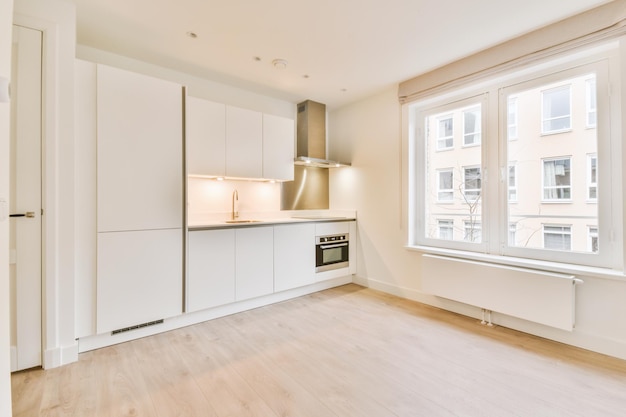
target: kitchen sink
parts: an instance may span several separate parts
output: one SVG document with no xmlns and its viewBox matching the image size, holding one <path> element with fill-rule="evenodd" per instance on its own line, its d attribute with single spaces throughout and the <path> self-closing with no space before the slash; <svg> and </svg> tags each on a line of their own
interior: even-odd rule
<svg viewBox="0 0 626 417">
<path fill-rule="evenodd" d="M 253 223 L 262 221 L 260 220 L 240 219 L 235 219 L 237 220 L 226 220 L 225 223 L 237 224 L 238 223 Z"/>
</svg>

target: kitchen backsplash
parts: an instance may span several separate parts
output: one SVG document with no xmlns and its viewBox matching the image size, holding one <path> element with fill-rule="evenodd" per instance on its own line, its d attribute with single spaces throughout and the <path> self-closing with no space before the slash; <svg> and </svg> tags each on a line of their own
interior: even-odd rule
<svg viewBox="0 0 626 417">
<path fill-rule="evenodd" d="M 231 213 L 233 191 L 238 190 L 238 211 L 243 218 L 246 213 L 271 213 L 280 211 L 280 204 L 281 192 L 279 183 L 248 181 L 243 180 L 239 181 L 226 180 L 220 181 L 212 179 L 188 177 L 188 214 L 190 218 L 200 216 L 227 215 Z"/>
</svg>

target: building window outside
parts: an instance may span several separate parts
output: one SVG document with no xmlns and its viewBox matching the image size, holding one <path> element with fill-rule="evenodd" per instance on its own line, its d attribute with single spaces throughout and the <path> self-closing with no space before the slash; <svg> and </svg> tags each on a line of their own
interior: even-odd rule
<svg viewBox="0 0 626 417">
<path fill-rule="evenodd" d="M 517 201 L 517 173 L 516 175 L 517 168 L 515 164 L 511 164 L 508 168 L 508 201 L 513 202 Z"/>
<path fill-rule="evenodd" d="M 463 146 L 470 146 L 477 145 L 481 143 L 481 120 L 480 107 L 475 107 L 463 111 Z"/>
<path fill-rule="evenodd" d="M 454 145 L 453 134 L 453 119 L 452 115 L 449 115 L 438 118 L 437 123 L 437 150 L 443 150 L 452 149 Z"/>
<path fill-rule="evenodd" d="M 453 220 L 449 220 L 438 220 L 438 230 L 437 235 L 439 239 L 448 240 L 453 240 L 453 230 L 454 224 Z"/>
<path fill-rule="evenodd" d="M 542 134 L 549 134 L 562 132 L 571 129 L 571 104 L 570 100 L 571 94 L 571 89 L 569 85 L 566 85 L 546 90 L 542 92 Z"/>
<path fill-rule="evenodd" d="M 439 170 L 437 177 L 437 200 L 440 202 L 452 202 L 454 197 L 453 182 L 453 169 L 446 169 L 444 170 Z"/>
<path fill-rule="evenodd" d="M 598 243 L 599 245 L 598 236 L 598 228 L 595 226 L 589 226 L 588 229 L 588 251 L 595 253 L 599 252 L 598 251 Z"/>
<path fill-rule="evenodd" d="M 472 203 L 477 201 L 480 196 L 481 190 L 481 176 L 480 167 L 463 167 L 463 194 L 465 199 L 468 203 Z"/>
<path fill-rule="evenodd" d="M 466 220 L 464 223 L 464 241 L 479 243 L 482 239 L 482 234 L 481 223 L 476 221 Z"/>
<path fill-rule="evenodd" d="M 572 245 L 571 225 L 543 225 L 543 230 L 544 248 L 563 251 L 571 251 Z"/>
<path fill-rule="evenodd" d="M 508 101 L 507 110 L 507 130 L 508 140 L 516 140 L 518 137 L 517 99 L 517 97 L 509 97 Z"/>
<path fill-rule="evenodd" d="M 589 128 L 595 128 L 597 121 L 597 106 L 596 85 L 596 81 L 594 77 L 590 79 L 586 80 L 586 126 Z"/>
<path fill-rule="evenodd" d="M 570 158 L 564 158 L 560 159 L 543 160 L 543 201 L 556 201 L 571 200 L 571 167 Z"/>
<path fill-rule="evenodd" d="M 587 180 L 588 184 L 587 189 L 587 197 L 589 201 L 593 202 L 597 202 L 597 154 L 591 154 L 587 156 Z"/>
</svg>

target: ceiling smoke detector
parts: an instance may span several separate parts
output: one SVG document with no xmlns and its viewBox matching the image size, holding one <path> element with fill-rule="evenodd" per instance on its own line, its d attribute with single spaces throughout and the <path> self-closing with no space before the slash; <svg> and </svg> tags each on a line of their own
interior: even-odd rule
<svg viewBox="0 0 626 417">
<path fill-rule="evenodd" d="M 287 66 L 288 62 L 286 60 L 282 59 L 274 59 L 272 62 L 272 64 L 276 69 L 283 70 L 287 68 Z"/>
</svg>

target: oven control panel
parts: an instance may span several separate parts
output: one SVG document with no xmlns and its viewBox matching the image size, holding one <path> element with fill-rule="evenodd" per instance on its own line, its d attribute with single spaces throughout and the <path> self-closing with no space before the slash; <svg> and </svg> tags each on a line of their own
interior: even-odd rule
<svg viewBox="0 0 626 417">
<path fill-rule="evenodd" d="M 328 243 L 347 242 L 350 235 L 346 234 L 337 234 L 339 235 L 318 236 L 316 240 L 317 240 L 317 244 Z"/>
</svg>

